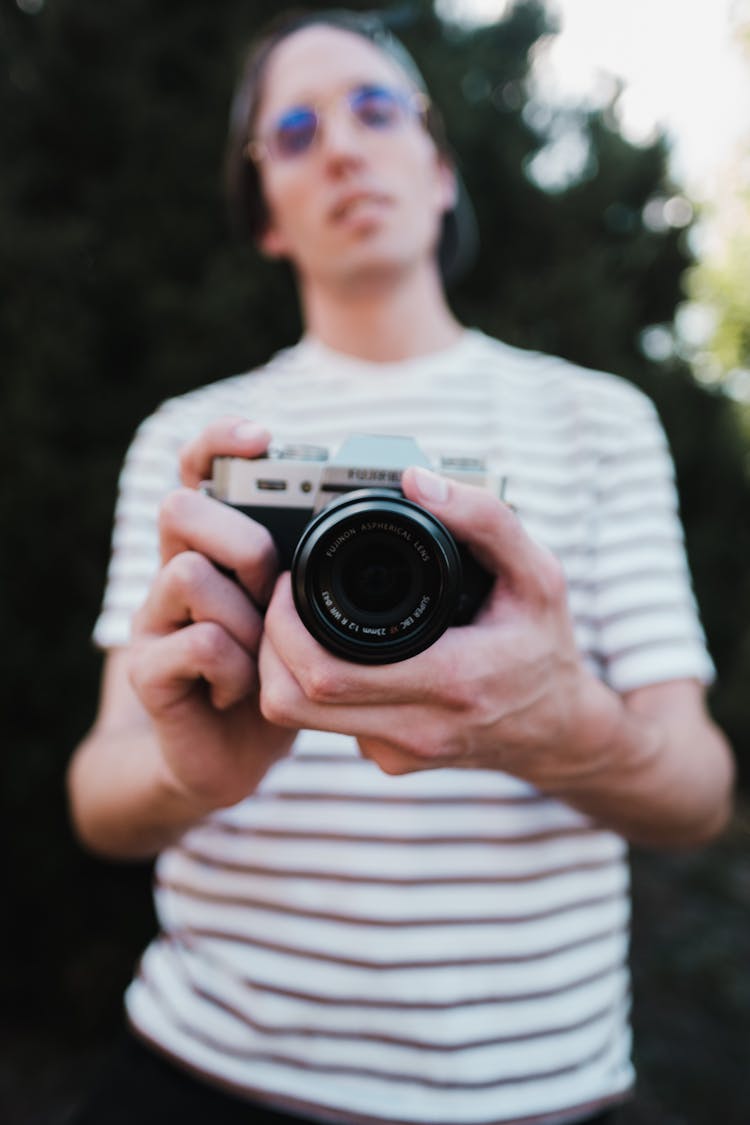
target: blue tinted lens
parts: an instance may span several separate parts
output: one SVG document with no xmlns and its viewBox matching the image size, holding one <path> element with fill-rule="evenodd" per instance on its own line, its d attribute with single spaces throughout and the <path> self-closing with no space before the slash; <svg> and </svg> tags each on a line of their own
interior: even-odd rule
<svg viewBox="0 0 750 1125">
<path fill-rule="evenodd" d="M 393 128 L 401 123 L 408 109 L 408 101 L 405 96 L 399 92 L 386 87 L 372 86 L 362 86 L 352 91 L 349 96 L 349 104 L 352 112 L 360 123 L 370 128 L 379 129 Z"/>
<path fill-rule="evenodd" d="M 296 107 L 286 112 L 276 124 L 271 137 L 271 143 L 280 156 L 292 156 L 301 154 L 307 151 L 312 144 L 318 127 L 318 118 L 314 109 L 307 107 Z"/>
</svg>

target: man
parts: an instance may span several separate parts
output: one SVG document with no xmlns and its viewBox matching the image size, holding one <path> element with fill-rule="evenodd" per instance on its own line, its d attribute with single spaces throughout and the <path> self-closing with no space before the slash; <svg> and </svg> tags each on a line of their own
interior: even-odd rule
<svg viewBox="0 0 750 1125">
<path fill-rule="evenodd" d="M 444 1123 L 603 1121 L 629 1091 L 626 840 L 665 846 L 695 844 L 718 833 L 728 817 L 732 777 L 729 749 L 705 712 L 703 684 L 712 676 L 689 587 L 667 454 L 649 402 L 616 378 L 504 346 L 456 323 L 443 294 L 437 251 L 455 216 L 459 189 L 416 68 L 395 41 L 368 19 L 332 14 L 286 25 L 255 52 L 235 107 L 233 183 L 262 252 L 291 261 L 298 282 L 307 335 L 263 369 L 172 400 L 141 427 L 123 471 L 110 584 L 95 635 L 107 654 L 99 718 L 71 763 L 70 792 L 74 820 L 83 842 L 109 856 L 159 856 L 155 894 L 162 932 L 149 948 L 126 999 L 134 1041 L 85 1120 L 297 1120 Z M 352 431 L 412 434 L 431 456 L 464 451 L 507 477 L 512 508 L 491 493 L 413 466 L 403 474 L 403 493 L 438 516 L 496 579 L 474 623 L 449 630 L 424 652 L 401 663 L 370 668 L 340 660 L 318 645 L 300 622 L 267 530 L 198 490 L 216 455 L 258 457 L 273 439 L 336 445 Z M 117 1099 L 131 1116 L 106 1116 Z"/>
</svg>

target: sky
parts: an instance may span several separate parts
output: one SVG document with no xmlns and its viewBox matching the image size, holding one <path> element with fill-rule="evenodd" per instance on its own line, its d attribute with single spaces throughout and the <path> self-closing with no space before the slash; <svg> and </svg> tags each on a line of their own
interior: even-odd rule
<svg viewBox="0 0 750 1125">
<path fill-rule="evenodd" d="M 744 58 L 732 32 L 733 18 L 740 14 L 750 22 L 750 0 L 548 0 L 548 7 L 557 13 L 561 29 L 538 59 L 535 71 L 540 91 L 554 101 L 595 99 L 611 88 L 611 75 L 624 80 L 626 88 L 620 101 L 622 129 L 631 140 L 646 140 L 656 127 L 665 128 L 673 140 L 672 174 L 697 199 L 710 199 L 720 190 L 722 177 L 742 137 L 750 143 L 750 55 Z M 443 0 L 442 10 L 457 17 L 479 22 L 500 17 L 511 0 Z"/>
</svg>

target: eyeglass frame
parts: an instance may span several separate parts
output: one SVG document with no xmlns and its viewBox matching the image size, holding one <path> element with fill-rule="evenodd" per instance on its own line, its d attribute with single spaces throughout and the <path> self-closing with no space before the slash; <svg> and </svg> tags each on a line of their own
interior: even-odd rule
<svg viewBox="0 0 750 1125">
<path fill-rule="evenodd" d="M 346 91 L 328 99 L 325 103 L 301 103 L 287 108 L 278 116 L 272 129 L 277 127 L 286 115 L 296 110 L 309 110 L 315 115 L 316 121 L 315 129 L 309 144 L 297 153 L 274 153 L 268 142 L 261 137 L 247 139 L 243 149 L 243 157 L 258 167 L 265 160 L 272 162 L 285 162 L 303 158 L 311 153 L 318 142 L 326 108 L 345 102 L 357 127 L 367 131 L 380 132 L 378 126 L 368 124 L 358 118 L 349 101 L 352 96 L 369 88 L 385 92 L 394 96 L 394 102 L 413 115 L 412 119 L 425 125 L 432 103 L 430 97 L 423 91 L 414 89 L 408 90 L 380 83 L 365 83 L 354 85 Z M 382 129 L 383 133 L 393 132 L 391 126 Z"/>
</svg>

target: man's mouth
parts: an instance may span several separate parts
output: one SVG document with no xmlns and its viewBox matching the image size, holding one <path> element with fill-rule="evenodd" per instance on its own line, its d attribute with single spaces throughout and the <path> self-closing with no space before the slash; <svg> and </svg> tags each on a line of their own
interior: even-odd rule
<svg viewBox="0 0 750 1125">
<path fill-rule="evenodd" d="M 330 211 L 330 217 L 333 222 L 340 222 L 366 215 L 379 213 L 389 206 L 390 202 L 389 197 L 382 193 L 369 191 L 356 191 L 348 194 L 337 201 Z"/>
</svg>

